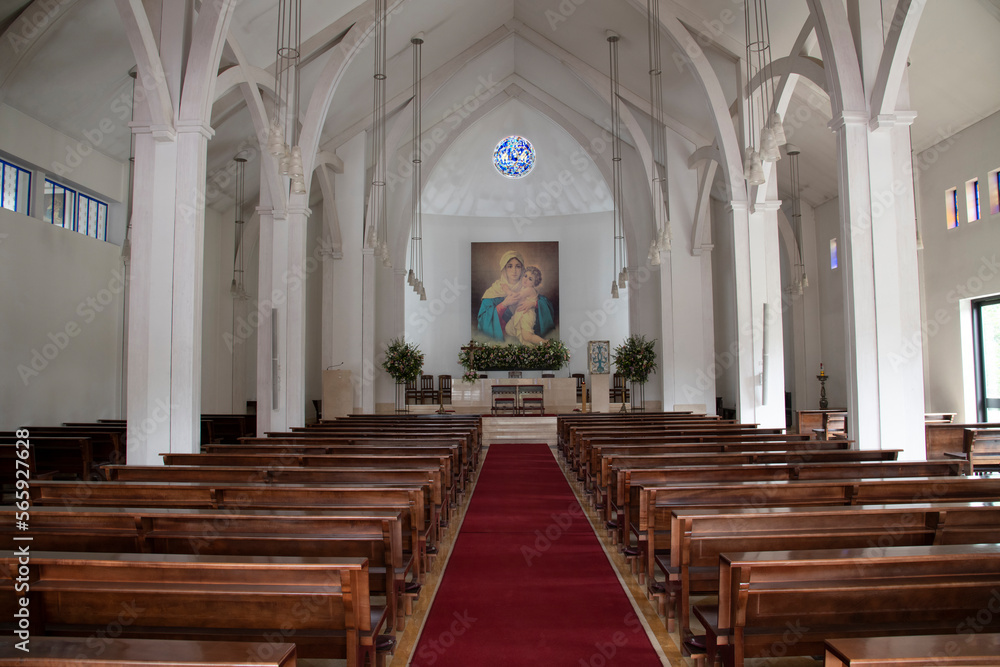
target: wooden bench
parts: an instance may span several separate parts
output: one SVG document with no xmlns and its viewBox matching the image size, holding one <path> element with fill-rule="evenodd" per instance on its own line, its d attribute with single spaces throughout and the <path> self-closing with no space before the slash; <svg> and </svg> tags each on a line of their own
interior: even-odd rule
<svg viewBox="0 0 1000 667">
<path fill-rule="evenodd" d="M 116 638 L 105 636 L 99 639 L 94 637 L 31 637 L 28 652 L 18 650 L 15 639 L 0 640 L 0 667 L 143 667 L 245 667 L 250 660 L 255 667 L 296 667 L 296 647 L 293 643 L 271 642 L 243 642 Z"/>
<path fill-rule="evenodd" d="M 24 427 L 29 432 L 32 439 L 39 437 L 70 437 L 74 438 L 85 437 L 90 438 L 94 465 L 98 465 L 106 463 L 119 463 L 124 464 L 126 460 L 126 435 L 124 426 L 96 424 L 85 426 L 36 426 Z"/>
<path fill-rule="evenodd" d="M 664 468 L 622 470 L 616 475 L 617 485 L 615 496 L 618 512 L 619 542 L 629 544 L 629 534 L 625 533 L 626 528 L 634 525 L 631 520 L 639 510 L 639 488 L 688 483 L 807 480 L 846 480 L 860 478 L 960 476 L 967 473 L 967 466 L 963 463 L 912 461 L 874 462 L 817 462 L 733 465 L 725 466 L 683 466 Z"/>
<path fill-rule="evenodd" d="M 925 424 L 948 424 L 953 423 L 954 419 L 957 415 L 957 413 L 951 412 L 927 412 L 924 417 Z"/>
<path fill-rule="evenodd" d="M 989 429 L 1000 428 L 1000 423 L 925 423 L 925 447 L 927 460 L 948 458 L 947 452 L 963 452 L 964 432 L 965 428 L 982 429 Z"/>
<path fill-rule="evenodd" d="M 961 452 L 946 452 L 947 457 L 967 460 L 971 474 L 975 474 L 977 467 L 981 471 L 986 469 L 995 471 L 1000 464 L 1000 428 L 991 429 L 967 428 L 963 431 L 963 446 Z"/>
<path fill-rule="evenodd" d="M 417 486 L 402 486 L 394 487 L 282 485 L 174 482 L 169 483 L 141 482 L 103 482 L 35 481 L 30 488 L 32 504 L 49 506 L 162 507 L 200 509 L 234 509 L 298 510 L 363 508 L 403 510 L 406 515 L 403 531 L 404 550 L 416 555 L 414 567 L 416 577 L 422 582 L 428 561 L 427 548 L 434 543 L 423 506 L 424 490 Z"/>
<path fill-rule="evenodd" d="M 1000 503 L 920 503 L 916 504 L 799 507 L 775 507 L 675 510 L 671 519 L 671 542 L 669 556 L 656 556 L 656 564 L 665 576 L 665 613 L 668 629 L 673 631 L 672 622 L 676 617 L 682 641 L 690 637 L 690 602 L 692 593 L 718 595 L 720 554 L 727 552 L 879 547 L 951 544 L 970 544 L 1000 541 Z"/>
<path fill-rule="evenodd" d="M 957 638 L 969 632 L 1000 632 L 1000 614 L 980 614 L 995 605 L 1000 581 L 1000 544 L 903 547 L 864 549 L 725 553 L 720 559 L 718 608 L 695 606 L 694 613 L 706 629 L 705 643 L 710 663 L 720 654 L 726 666 L 743 667 L 745 658 L 824 654 L 826 639 L 899 635 L 954 634 Z"/>
<path fill-rule="evenodd" d="M 883 637 L 826 639 L 825 667 L 883 667 L 889 665 L 900 667 L 976 667 L 1000 664 L 1000 634 L 990 633 L 968 633 L 959 637 L 954 634 Z"/>
<path fill-rule="evenodd" d="M 31 470 L 31 478 L 39 477 L 90 480 L 99 472 L 95 470 L 90 437 L 59 437 L 29 436 L 28 463 Z M 2 482 L 5 486 L 14 483 L 14 476 L 17 438 L 12 435 L 0 434 L 0 460 L 3 466 Z"/>
<path fill-rule="evenodd" d="M 295 642 L 299 657 L 345 659 L 350 667 L 376 664 L 376 636 L 386 623 L 386 608 L 370 605 L 366 558 L 325 558 L 251 557 L 165 554 L 85 554 L 33 551 L 29 563 L 30 636 L 105 633 L 112 623 L 128 638 L 255 641 Z M 14 581 L 18 571 L 18 558 L 8 551 L 0 560 L 0 589 L 8 591 L 0 597 L 0 612 L 8 625 L 15 609 Z"/>
<path fill-rule="evenodd" d="M 386 597 L 389 616 L 395 619 L 397 629 L 403 628 L 411 599 L 419 590 L 415 578 L 408 587 L 406 578 L 413 570 L 413 554 L 404 553 L 403 536 L 404 517 L 400 510 L 311 510 L 307 511 L 215 510 L 172 508 L 72 507 L 34 507 L 31 516 L 32 549 L 56 551 L 203 554 L 253 556 L 362 557 L 369 558 L 370 592 Z M 15 509 L 10 506 L 0 507 L 0 534 L 10 540 L 15 536 Z M 412 595 L 405 598 L 408 589 Z"/>
<path fill-rule="evenodd" d="M 669 486 L 639 488 L 640 500 L 637 531 L 641 551 L 646 559 L 646 573 L 652 581 L 656 555 L 669 553 L 671 542 L 671 515 L 674 510 L 716 507 L 784 507 L 803 506 L 892 504 L 926 502 L 1000 502 L 1000 478 L 960 476 L 954 477 L 937 477 L 874 478 L 835 480 L 806 480 L 688 484 L 680 483 Z"/>
</svg>

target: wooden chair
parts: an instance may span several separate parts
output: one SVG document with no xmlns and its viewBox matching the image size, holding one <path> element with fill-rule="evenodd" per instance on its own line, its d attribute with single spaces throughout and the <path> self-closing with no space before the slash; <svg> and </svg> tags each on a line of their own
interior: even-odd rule
<svg viewBox="0 0 1000 667">
<path fill-rule="evenodd" d="M 419 403 L 420 396 L 420 392 L 417 387 L 416 380 L 408 381 L 405 386 L 405 404 L 415 404 Z"/>
<path fill-rule="evenodd" d="M 615 403 L 626 403 L 630 401 L 630 392 L 627 386 L 624 376 L 616 372 L 613 376 L 613 383 L 610 392 L 610 402 Z"/>
<path fill-rule="evenodd" d="M 925 424 L 952 424 L 957 413 L 946 413 L 940 412 L 938 413 L 925 413 Z"/>
<path fill-rule="evenodd" d="M 520 400 L 520 410 L 522 414 L 536 413 L 540 416 L 544 415 L 544 400 L 543 395 L 544 387 L 541 385 L 521 385 L 517 387 Z"/>
<path fill-rule="evenodd" d="M 511 378 L 518 379 L 522 378 L 522 371 L 508 371 L 508 378 Z"/>
<path fill-rule="evenodd" d="M 322 401 L 319 399 L 313 399 L 312 401 L 317 417 L 317 421 L 322 421 Z"/>
<path fill-rule="evenodd" d="M 585 375 L 582 373 L 574 373 L 570 376 L 576 379 L 576 396 L 577 402 L 582 402 L 583 383 L 585 379 Z"/>
<path fill-rule="evenodd" d="M 452 404 L 452 399 L 451 393 L 452 387 L 452 377 L 450 374 L 438 375 L 438 388 L 440 401 L 444 404 Z"/>
<path fill-rule="evenodd" d="M 425 374 L 421 376 L 420 395 L 420 404 L 438 404 L 438 393 L 435 386 L 434 376 Z"/>
<path fill-rule="evenodd" d="M 553 373 L 542 373 L 542 378 L 555 378 L 555 374 Z"/>
<path fill-rule="evenodd" d="M 847 439 L 847 412 L 827 412 L 822 414 L 822 428 L 816 429 L 812 429 L 819 439 L 825 440 L 842 439 Z"/>
<path fill-rule="evenodd" d="M 492 406 L 491 411 L 494 415 L 499 414 L 504 412 L 508 412 L 512 415 L 516 415 L 518 411 L 517 404 L 517 385 L 494 385 L 491 390 L 492 400 Z"/>
</svg>

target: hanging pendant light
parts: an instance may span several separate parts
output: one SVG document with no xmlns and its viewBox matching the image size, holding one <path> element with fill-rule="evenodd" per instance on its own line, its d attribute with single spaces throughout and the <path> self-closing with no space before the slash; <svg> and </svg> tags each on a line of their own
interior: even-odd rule
<svg viewBox="0 0 1000 667">
<path fill-rule="evenodd" d="M 413 85 L 412 144 L 411 153 L 412 171 L 410 259 L 409 280 L 416 293 L 421 296 L 421 301 L 426 299 L 423 290 L 422 204 L 422 150 L 421 146 L 422 130 L 422 49 L 424 34 L 421 32 L 411 38 L 413 73 Z"/>
<path fill-rule="evenodd" d="M 651 187 L 654 230 L 653 235 L 657 253 L 649 259 L 651 264 L 659 265 L 661 253 L 670 253 L 671 226 L 665 113 L 663 103 L 662 64 L 662 54 L 659 4 L 658 0 L 647 0 L 647 22 L 651 117 L 652 179 Z"/>
<path fill-rule="evenodd" d="M 234 205 L 235 209 L 234 221 L 235 227 L 233 277 L 230 288 L 230 295 L 235 299 L 241 300 L 245 298 L 246 292 L 244 287 L 245 263 L 244 232 L 245 226 L 243 218 L 243 212 L 245 204 L 245 168 L 247 159 L 238 154 L 233 160 L 236 164 Z"/>
<path fill-rule="evenodd" d="M 756 150 L 751 150 L 749 159 L 750 163 L 750 168 L 747 181 L 751 185 L 761 185 L 765 183 L 765 177 L 760 156 Z"/>
<path fill-rule="evenodd" d="M 279 173 L 290 178 L 293 193 L 305 194 L 305 184 L 302 172 L 301 153 L 298 146 L 299 78 L 298 68 L 301 54 L 301 0 L 279 0 L 278 5 L 274 92 L 275 96 L 267 143 L 267 151 L 279 161 Z M 293 164 L 295 152 L 298 152 L 298 172 Z"/>
<path fill-rule="evenodd" d="M 750 186 L 764 184 L 764 168 L 755 169 L 755 163 L 779 161 L 781 157 L 779 146 L 784 145 L 787 141 L 780 114 L 771 110 L 775 97 L 768 17 L 767 0 L 748 0 L 744 4 L 746 50 L 746 76 L 747 92 L 744 125 L 748 136 L 747 156 L 744 166 L 745 177 Z M 752 87 L 756 77 L 760 85 Z"/>
<path fill-rule="evenodd" d="M 613 248 L 615 277 L 612 281 L 612 298 L 619 299 L 619 282 L 624 287 L 622 276 L 625 266 L 624 228 L 622 211 L 623 195 L 622 170 L 619 64 L 619 46 L 620 36 L 611 30 L 606 33 L 609 46 L 611 91 L 612 169 L 613 229 Z"/>
</svg>

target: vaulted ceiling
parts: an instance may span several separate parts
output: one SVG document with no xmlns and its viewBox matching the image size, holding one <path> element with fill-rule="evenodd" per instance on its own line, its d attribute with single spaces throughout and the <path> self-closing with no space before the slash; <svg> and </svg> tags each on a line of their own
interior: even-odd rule
<svg viewBox="0 0 1000 667">
<path fill-rule="evenodd" d="M 392 13 L 388 29 L 388 97 L 391 111 L 397 111 L 409 100 L 411 84 L 411 35 L 424 32 L 425 127 L 465 116 L 499 91 L 522 90 L 577 126 L 597 131 L 608 127 L 610 112 L 594 85 L 608 73 L 607 29 L 622 34 L 620 72 L 625 101 L 640 114 L 649 101 L 645 4 L 641 0 L 406 0 Z M 133 82 L 128 73 L 135 63 L 114 0 L 0 0 L 0 32 L 15 56 L 0 64 L 0 101 L 124 163 L 128 159 L 130 140 L 128 124 Z M 1000 110 L 1000 0 L 927 0 L 909 60 L 910 107 L 919 114 L 911 132 L 917 152 Z M 836 160 L 827 97 L 817 86 L 799 79 L 789 111 L 789 140 L 800 148 L 803 199 L 816 206 L 837 196 Z M 742 3 L 732 0 L 664 0 L 662 5 L 699 37 L 730 105 L 736 101 L 740 60 L 744 51 Z M 332 50 L 354 22 L 372 9 L 353 0 L 303 0 L 304 65 L 302 71 L 303 108 Z M 705 95 L 665 35 L 664 102 L 668 126 L 695 147 L 710 145 L 715 137 Z M 323 127 L 322 147 L 332 151 L 370 124 L 372 97 L 372 47 L 368 44 L 344 74 Z M 236 48 L 250 65 L 265 70 L 274 66 L 276 0 L 243 0 L 237 4 L 221 69 L 236 63 Z M 250 117 L 237 91 L 217 101 L 212 122 L 216 133 L 209 146 L 209 173 L 227 171 L 239 150 L 257 144 Z M 477 171 L 461 169 L 463 153 L 441 161 L 441 179 L 428 182 L 427 202 L 443 213 L 470 213 L 504 193 L 484 190 L 472 200 L 453 201 L 458 181 L 476 183 Z M 807 0 L 769 0 L 774 57 L 788 54 L 809 14 Z M 519 118 L 545 135 L 541 145 L 547 150 L 565 151 L 574 141 L 554 123 L 546 134 L 545 117 L 517 101 L 496 103 L 498 119 L 483 123 L 505 132 L 511 118 Z M 574 210 L 599 210 L 607 206 L 607 195 L 583 180 L 572 193 Z M 455 151 L 480 150 L 472 137 L 455 142 Z M 815 38 L 806 41 L 807 54 L 820 57 Z M 256 183 L 256 165 L 250 164 L 247 182 Z M 789 177 L 779 166 L 779 191 Z"/>
</svg>

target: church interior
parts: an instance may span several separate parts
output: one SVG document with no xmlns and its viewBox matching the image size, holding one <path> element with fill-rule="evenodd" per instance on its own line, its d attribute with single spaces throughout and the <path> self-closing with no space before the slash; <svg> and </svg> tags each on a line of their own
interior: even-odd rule
<svg viewBox="0 0 1000 667">
<path fill-rule="evenodd" d="M 31 457 L 30 499 L 44 533 L 85 507 L 112 507 L 119 521 L 135 499 L 104 497 L 99 484 L 215 485 L 245 483 L 254 512 L 280 511 L 301 531 L 334 530 L 293 515 L 321 503 L 359 531 L 360 486 L 393 488 L 404 504 L 363 529 L 390 534 L 361 568 L 338 570 L 343 591 L 355 586 L 385 602 L 382 624 L 336 635 L 337 659 L 364 664 L 727 664 L 782 658 L 789 664 L 851 664 L 851 652 L 951 652 L 943 625 L 959 612 L 990 611 L 962 649 L 1000 657 L 1000 619 L 984 591 L 1000 569 L 993 468 L 1000 465 L 1000 168 L 999 0 L 0 0 L 0 342 L 6 371 L 0 383 L 0 443 L 12 470 Z M 675 485 L 762 483 L 817 484 L 795 506 L 843 492 L 852 507 L 925 502 L 929 507 L 875 517 L 797 507 L 798 520 L 834 535 L 870 521 L 880 527 L 858 544 L 885 547 L 867 560 L 900 577 L 906 557 L 984 563 L 964 601 L 887 635 L 922 635 L 909 644 L 833 645 L 811 629 L 790 641 L 779 632 L 732 631 L 722 585 L 717 552 L 703 581 L 681 562 Z M 548 598 L 508 601 L 558 582 L 572 561 L 569 588 L 592 587 L 589 602 Z M 138 551 L 176 555 L 158 566 L 183 578 L 200 563 L 168 538 Z M 772 576 L 748 554 L 841 545 L 830 539 L 765 550 L 743 536 L 744 575 Z M 512 606 L 528 628 L 551 624 L 545 637 L 511 640 L 495 607 Z M 252 484 L 322 486 L 316 499 L 255 497 Z M 44 625 L 60 614 L 32 598 L 34 639 L 60 634 Z M 292 574 L 275 550 L 272 576 L 321 587 L 302 562 Z M 625 372 L 627 345 L 638 341 L 654 360 L 642 373 Z M 256 658 L 293 665 L 295 633 Z M 53 581 L 63 580 L 61 550 L 34 547 Z M 946 535 L 943 502 L 976 529 Z M 29 490 L 4 473 L 4 513 Z M 797 609 L 767 622 L 784 628 L 821 620 Z M 305 664 L 327 655 L 311 634 L 297 654 Z M 400 348 L 422 355 L 414 373 L 394 369 Z M 888 531 L 890 521 L 932 526 L 930 536 Z M 189 500 L 188 511 L 223 512 L 220 489 L 211 501 Z M 667 460 L 618 460 L 674 445 Z M 882 483 L 839 488 L 862 469 Z M 830 598 L 857 611 L 846 584 Z M 394 459 L 375 481 L 375 453 Z M 149 527 L 165 517 L 144 513 L 129 519 Z M 407 445 L 433 460 L 403 461 Z M 184 650 L 137 643 L 130 651 Z M 77 646 L 38 645 L 56 656 Z M 83 540 L 68 552 L 99 552 Z M 819 489 L 825 473 L 843 484 Z M 502 574 L 480 583 L 485 566 Z M 304 475 L 313 464 L 330 477 Z"/>
</svg>

